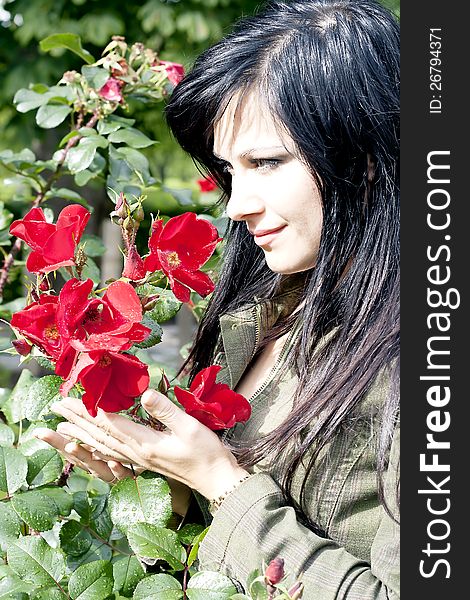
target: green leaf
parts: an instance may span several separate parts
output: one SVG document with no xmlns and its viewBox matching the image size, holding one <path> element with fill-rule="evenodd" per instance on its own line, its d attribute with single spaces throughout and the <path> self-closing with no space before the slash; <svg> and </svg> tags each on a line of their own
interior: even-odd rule
<svg viewBox="0 0 470 600">
<path fill-rule="evenodd" d="M 147 158 L 140 151 L 130 147 L 119 147 L 116 151 L 117 155 L 123 157 L 126 163 L 132 171 L 139 173 L 146 176 L 145 178 L 148 179 L 149 175 L 149 163 Z"/>
<path fill-rule="evenodd" d="M 193 191 L 190 189 L 173 189 L 163 185 L 162 188 L 163 191 L 169 193 L 178 203 L 182 207 L 194 206 L 195 203 L 193 197 Z"/>
<path fill-rule="evenodd" d="M 76 54 L 87 63 L 90 64 L 96 62 L 93 56 L 86 50 L 82 48 L 80 36 L 70 33 L 61 33 L 59 34 L 53 34 L 40 41 L 40 48 L 44 53 L 57 48 L 65 48 L 70 50 Z"/>
<path fill-rule="evenodd" d="M 61 548 L 67 555 L 74 556 L 80 556 L 89 550 L 92 544 L 92 538 L 89 532 L 84 529 L 83 525 L 76 521 L 69 521 L 62 526 L 59 536 Z"/>
<path fill-rule="evenodd" d="M 113 143 L 124 143 L 133 148 L 144 148 L 152 145 L 156 143 L 139 130 L 131 127 L 127 128 L 121 129 L 110 133 L 108 137 L 109 141 Z"/>
<path fill-rule="evenodd" d="M 0 446 L 12 446 L 14 442 L 15 438 L 15 434 L 9 426 L 5 424 L 0 422 Z"/>
<path fill-rule="evenodd" d="M 162 526 L 166 525 L 172 513 L 170 491 L 169 486 L 165 479 L 155 473 L 147 471 L 135 478 L 128 477 L 116 483 L 110 492 L 108 504 L 112 521 L 121 532 L 126 533 L 129 526 L 139 522 L 144 522 Z"/>
<path fill-rule="evenodd" d="M 23 369 L 21 372 L 16 384 L 13 389 L 9 398 L 2 406 L 2 410 L 9 424 L 16 423 L 24 419 L 23 404 L 30 388 L 33 383 L 37 380 L 28 369 Z"/>
<path fill-rule="evenodd" d="M 93 539 L 92 545 L 86 553 L 77 557 L 70 555 L 67 558 L 67 567 L 70 572 L 72 572 L 82 565 L 95 562 L 101 560 L 110 561 L 112 557 L 112 549 L 105 543 L 95 539 Z"/>
<path fill-rule="evenodd" d="M 53 588 L 49 588 L 37 590 L 34 594 L 34 600 L 62 600 L 66 599 L 68 600 L 68 596 L 57 587 Z"/>
<path fill-rule="evenodd" d="M 129 543 L 134 552 L 139 556 L 165 560 L 175 570 L 184 570 L 185 552 L 179 541 L 175 532 L 158 526 L 147 523 L 137 523 L 128 527 L 127 534 Z"/>
<path fill-rule="evenodd" d="M 107 142 L 105 138 L 98 136 L 87 137 L 83 137 L 78 144 L 70 149 L 67 155 L 66 162 L 67 167 L 73 175 L 88 168 L 92 164 L 98 147 L 105 147 Z"/>
<path fill-rule="evenodd" d="M 0 565 L 0 600 L 26 600 L 31 597 L 30 594 L 33 590 L 35 586 L 25 582 L 7 565 Z"/>
<path fill-rule="evenodd" d="M 110 72 L 103 68 L 93 65 L 91 66 L 85 65 L 81 67 L 81 71 L 85 78 L 89 86 L 97 90 L 101 89 L 106 82 L 110 77 Z"/>
<path fill-rule="evenodd" d="M 41 449 L 35 452 L 31 455 L 27 457 L 28 467 L 27 482 L 31 487 L 35 487 L 56 481 L 62 472 L 63 466 L 63 462 L 61 457 L 57 451 L 53 448 L 46 449 Z"/>
<path fill-rule="evenodd" d="M 69 493 L 63 488 L 55 486 L 45 487 L 41 488 L 41 493 L 50 499 L 50 501 L 56 504 L 60 515 L 63 516 L 68 516 L 73 508 L 73 496 Z"/>
<path fill-rule="evenodd" d="M 159 323 L 165 322 L 174 317 L 180 309 L 183 303 L 177 300 L 171 290 L 167 290 L 152 286 L 153 290 L 150 294 L 159 294 L 158 304 L 147 314 L 150 318 Z"/>
<path fill-rule="evenodd" d="M 0 548 L 4 551 L 6 551 L 11 541 L 13 541 L 19 537 L 21 533 L 21 521 L 9 503 L 5 502 L 0 502 Z"/>
<path fill-rule="evenodd" d="M 24 400 L 24 417 L 31 421 L 39 419 L 50 412 L 50 405 L 60 398 L 59 388 L 62 383 L 62 378 L 55 375 L 46 375 L 33 383 L 29 389 Z"/>
<path fill-rule="evenodd" d="M 40 536 L 26 536 L 12 543 L 7 553 L 7 559 L 10 566 L 23 580 L 37 585 L 50 587 L 55 585 L 65 576 L 65 563 L 63 555 L 59 550 L 51 548 Z"/>
<path fill-rule="evenodd" d="M 205 529 L 204 525 L 198 524 L 185 524 L 181 529 L 177 531 L 178 538 L 180 542 L 186 545 L 193 545 L 198 539 L 200 535 Z"/>
<path fill-rule="evenodd" d="M 113 570 L 112 566 L 108 561 L 102 560 L 97 561 L 85 564 L 77 568 L 71 575 L 68 584 L 68 588 L 70 596 L 73 600 L 104 600 L 113 592 Z"/>
<path fill-rule="evenodd" d="M 18 515 L 29 526 L 36 531 L 46 531 L 52 528 L 56 522 L 59 516 L 59 511 L 58 507 L 50 497 L 38 490 L 34 490 L 14 495 L 11 500 L 11 504 Z"/>
<path fill-rule="evenodd" d="M 95 257 L 102 256 L 106 251 L 106 247 L 100 237 L 95 235 L 87 234 L 82 236 L 81 242 L 84 246 L 85 253 L 90 257 Z"/>
<path fill-rule="evenodd" d="M 113 523 L 107 509 L 105 509 L 100 512 L 93 512 L 91 516 L 90 524 L 90 528 L 94 530 L 98 534 L 100 538 L 108 540 L 112 532 L 113 528 Z M 105 500 L 107 499 L 105 496 Z"/>
<path fill-rule="evenodd" d="M 141 323 L 152 331 L 147 338 L 141 342 L 135 344 L 136 347 L 141 348 L 149 348 L 161 342 L 163 334 L 162 328 L 157 322 L 147 315 L 145 315 Z"/>
<path fill-rule="evenodd" d="M 81 171 L 75 175 L 74 180 L 76 184 L 80 187 L 86 185 L 90 180 L 100 176 L 103 170 L 106 165 L 106 160 L 100 154 L 96 153 L 91 164 L 88 169 Z"/>
<path fill-rule="evenodd" d="M 133 600 L 178 600 L 184 597 L 181 585 L 175 578 L 168 574 L 162 573 L 147 577 L 138 584 L 133 595 Z"/>
<path fill-rule="evenodd" d="M 99 120 L 97 126 L 98 133 L 102 135 L 107 135 L 120 129 L 123 127 L 131 127 L 135 123 L 135 119 L 130 119 L 121 117 L 114 115 L 109 115 L 103 119 Z"/>
<path fill-rule="evenodd" d="M 188 584 L 186 592 L 189 600 L 228 600 L 232 595 L 238 593 L 231 580 L 226 576 L 217 572 L 205 571 L 201 571 L 192 576 Z"/>
<path fill-rule="evenodd" d="M 50 95 L 46 93 L 38 93 L 32 90 L 23 88 L 17 91 L 14 97 L 13 101 L 16 107 L 19 112 L 24 113 L 37 108 L 47 103 L 50 99 Z M 30 162 L 34 162 L 34 160 Z"/>
<path fill-rule="evenodd" d="M 7 447 L 0 447 L 0 491 L 5 492 L 10 496 L 22 486 L 26 482 L 27 466 L 27 460 L 19 450 Z"/>
<path fill-rule="evenodd" d="M 39 108 L 36 115 L 36 122 L 39 127 L 46 128 L 53 128 L 62 123 L 71 112 L 72 108 L 66 105 L 46 104 Z"/>
<path fill-rule="evenodd" d="M 196 559 L 198 554 L 200 544 L 208 532 L 209 528 L 207 527 L 195 537 L 192 541 L 192 547 L 190 551 L 187 560 L 188 567 L 192 565 Z"/>
<path fill-rule="evenodd" d="M 130 556 L 117 560 L 113 565 L 113 570 L 114 584 L 113 591 L 118 592 L 123 596 L 131 597 L 137 585 L 145 576 L 145 572 L 136 556 Z"/>
</svg>

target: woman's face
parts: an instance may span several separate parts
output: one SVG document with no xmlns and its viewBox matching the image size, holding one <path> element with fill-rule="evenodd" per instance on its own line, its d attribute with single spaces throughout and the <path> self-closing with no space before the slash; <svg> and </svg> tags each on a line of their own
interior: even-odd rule
<svg viewBox="0 0 470 600">
<path fill-rule="evenodd" d="M 222 117 L 215 126 L 213 153 L 221 159 L 232 178 L 232 193 L 226 209 L 229 218 L 235 221 L 244 221 L 256 244 L 263 249 L 269 268 L 276 273 L 289 274 L 306 270 L 315 266 L 319 248 L 323 218 L 320 192 L 312 176 L 305 166 L 294 154 L 294 144 L 288 135 L 279 133 L 268 111 L 253 94 L 248 94 L 238 107 L 236 98 L 232 99 Z"/>
</svg>

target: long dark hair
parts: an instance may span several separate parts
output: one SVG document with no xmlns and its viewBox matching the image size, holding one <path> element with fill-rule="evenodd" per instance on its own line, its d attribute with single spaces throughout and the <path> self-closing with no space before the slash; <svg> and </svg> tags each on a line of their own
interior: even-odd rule
<svg viewBox="0 0 470 600">
<path fill-rule="evenodd" d="M 384 472 L 398 412 L 399 296 L 399 29 L 395 18 L 374 0 L 295 0 L 291 2 L 270 1 L 259 15 L 240 20 L 232 32 L 197 58 L 193 69 L 175 89 L 166 111 L 168 122 L 177 140 L 203 171 L 215 178 L 228 199 L 232 181 L 212 153 L 214 127 L 233 95 L 252 91 L 260 95 L 276 121 L 293 139 L 299 156 L 316 179 L 323 198 L 323 225 L 317 265 L 305 273 L 305 284 L 297 315 L 284 320 L 267 339 L 284 334 L 298 318 L 302 326 L 294 348 L 288 358 L 300 378 L 292 412 L 279 427 L 237 452 L 241 464 L 250 465 L 275 452 L 291 449 L 282 486 L 284 494 L 305 519 L 305 484 L 321 449 L 344 427 L 375 380 L 387 370 L 391 381 L 383 415 L 377 453 L 379 476 Z M 284 276 L 271 272 L 243 222 L 232 222 L 228 229 L 226 250 L 218 284 L 199 328 L 190 358 L 191 376 L 212 363 L 220 338 L 219 317 L 259 298 L 272 298 Z M 292 497 L 293 476 L 308 452 L 309 459 L 299 504 Z M 328 341 L 319 352 L 318 343 L 329 332 Z M 383 501 L 382 476 L 378 484 Z"/>
</svg>

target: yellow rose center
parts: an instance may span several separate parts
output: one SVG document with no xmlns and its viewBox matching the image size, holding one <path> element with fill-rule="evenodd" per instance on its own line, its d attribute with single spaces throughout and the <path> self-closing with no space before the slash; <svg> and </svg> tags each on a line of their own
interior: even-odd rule
<svg viewBox="0 0 470 600">
<path fill-rule="evenodd" d="M 59 338 L 59 334 L 58 329 L 56 323 L 49 325 L 44 329 L 44 337 L 50 340 L 56 340 Z"/>
<path fill-rule="evenodd" d="M 172 251 L 174 252 L 170 252 L 166 255 L 167 261 L 168 263 L 171 268 L 175 268 L 179 266 L 181 263 L 181 261 L 176 251 Z"/>
<path fill-rule="evenodd" d="M 110 367 L 109 366 L 112 361 L 111 357 L 107 354 L 104 354 L 100 359 L 98 363 L 98 365 L 102 368 Z"/>
</svg>

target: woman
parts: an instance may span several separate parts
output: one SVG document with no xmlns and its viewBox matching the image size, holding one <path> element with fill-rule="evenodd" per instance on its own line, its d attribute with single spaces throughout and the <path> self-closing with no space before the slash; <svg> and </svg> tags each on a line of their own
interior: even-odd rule
<svg viewBox="0 0 470 600">
<path fill-rule="evenodd" d="M 70 422 L 40 435 L 74 461 L 109 481 L 129 475 L 119 459 L 169 476 L 180 513 L 186 511 L 190 488 L 198 493 L 203 509 L 210 500 L 213 523 L 199 551 L 201 569 L 219 569 L 244 586 L 249 572 L 278 555 L 285 559 L 287 571 L 304 582 L 304 598 L 339 599 L 399 598 L 397 494 L 398 446 L 398 146 L 399 74 L 398 27 L 393 17 L 373 0 L 296 0 L 270 2 L 260 15 L 242 20 L 231 34 L 201 55 L 186 78 L 177 86 L 167 109 L 168 122 L 180 144 L 221 185 L 230 221 L 225 258 L 218 285 L 200 327 L 189 362 L 193 375 L 213 363 L 224 365 L 220 379 L 250 399 L 253 412 L 249 422 L 226 433 L 224 441 L 153 390 L 142 395 L 144 407 L 169 428 L 163 433 L 145 428 L 117 415 L 100 414 L 93 420 L 78 400 L 65 399 L 55 409 Z M 84 448 L 67 441 L 76 437 L 102 452 L 103 461 L 95 458 Z"/>
</svg>

